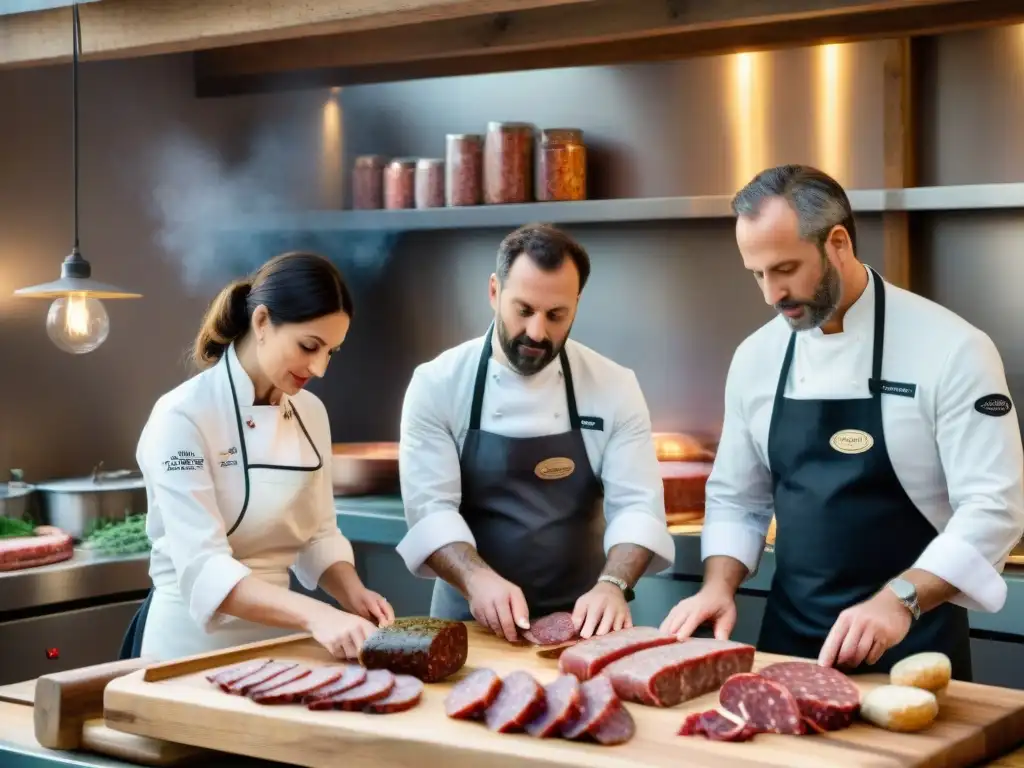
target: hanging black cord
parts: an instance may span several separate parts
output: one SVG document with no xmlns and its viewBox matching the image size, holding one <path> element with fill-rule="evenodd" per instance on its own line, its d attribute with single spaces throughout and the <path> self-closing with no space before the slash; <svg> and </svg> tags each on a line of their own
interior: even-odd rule
<svg viewBox="0 0 1024 768">
<path fill-rule="evenodd" d="M 77 253 L 79 249 L 79 210 L 78 194 L 79 180 L 78 157 L 78 67 L 81 38 L 78 3 L 74 3 L 73 8 L 73 64 L 72 69 L 73 91 L 73 144 L 72 148 L 73 160 L 74 187 L 73 194 L 74 228 L 74 247 L 73 252 Z"/>
</svg>

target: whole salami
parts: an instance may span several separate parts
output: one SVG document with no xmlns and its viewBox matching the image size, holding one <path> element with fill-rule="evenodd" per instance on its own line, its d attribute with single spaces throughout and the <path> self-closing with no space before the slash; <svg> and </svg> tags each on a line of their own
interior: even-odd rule
<svg viewBox="0 0 1024 768">
<path fill-rule="evenodd" d="M 464 623 L 431 618 L 403 618 L 386 627 L 377 629 L 365 642 L 360 653 L 360 663 L 368 669 L 385 669 L 393 673 L 410 675 L 428 683 L 442 681 L 463 667 L 468 656 L 468 632 Z"/>
<path fill-rule="evenodd" d="M 856 685 L 845 675 L 837 670 L 810 662 L 789 661 L 772 664 L 759 671 L 761 676 L 782 686 L 790 692 L 796 701 L 801 714 L 815 730 L 833 731 L 850 727 L 860 707 L 860 692 Z"/>
</svg>

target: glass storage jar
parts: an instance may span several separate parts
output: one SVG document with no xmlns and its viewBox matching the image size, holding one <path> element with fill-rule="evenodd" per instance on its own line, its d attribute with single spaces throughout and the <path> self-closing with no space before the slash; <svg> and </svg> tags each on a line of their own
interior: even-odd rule
<svg viewBox="0 0 1024 768">
<path fill-rule="evenodd" d="M 532 124 L 489 122 L 484 147 L 483 199 L 486 204 L 526 203 L 532 199 L 534 130 Z"/>
<path fill-rule="evenodd" d="M 587 166 L 587 154 L 583 139 L 583 132 L 579 129 L 558 128 L 542 130 L 541 135 L 537 190 L 537 199 L 541 201 L 574 201 L 586 199 Z"/>
<path fill-rule="evenodd" d="M 417 163 L 415 173 L 415 208 L 430 208 L 443 207 L 445 203 L 445 164 L 443 159 L 421 158 Z"/>
<path fill-rule="evenodd" d="M 389 209 L 405 209 L 414 207 L 415 199 L 415 186 L 416 158 L 396 158 L 389 162 L 384 171 L 384 208 Z"/>
<path fill-rule="evenodd" d="M 446 195 L 446 205 L 451 207 L 480 205 L 482 198 L 482 159 L 483 137 L 478 134 L 447 134 L 446 139 L 446 179 L 445 183 Z"/>
<path fill-rule="evenodd" d="M 385 162 L 385 158 L 379 155 L 363 155 L 355 158 L 352 179 L 353 209 L 363 210 L 381 209 L 383 205 L 383 170 Z"/>
</svg>

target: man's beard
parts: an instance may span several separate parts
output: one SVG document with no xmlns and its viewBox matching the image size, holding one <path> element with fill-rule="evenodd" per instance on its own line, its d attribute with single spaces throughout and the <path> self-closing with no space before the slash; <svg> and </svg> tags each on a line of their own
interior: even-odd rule
<svg viewBox="0 0 1024 768">
<path fill-rule="evenodd" d="M 556 349 L 552 342 L 546 339 L 538 343 L 524 333 L 513 338 L 509 337 L 507 328 L 499 315 L 496 320 L 499 343 L 511 368 L 521 375 L 530 376 L 535 374 L 542 370 L 556 358 L 561 350 L 561 346 Z M 541 351 L 541 355 L 529 355 L 522 352 L 523 348 Z"/>
<path fill-rule="evenodd" d="M 800 317 L 792 318 L 783 315 L 794 331 L 802 331 L 818 328 L 829 320 L 837 308 L 841 298 L 841 281 L 838 271 L 823 252 L 822 256 L 823 274 L 817 286 L 812 300 L 788 299 L 777 303 L 773 306 L 781 314 L 782 310 L 803 307 L 805 311 Z"/>
</svg>

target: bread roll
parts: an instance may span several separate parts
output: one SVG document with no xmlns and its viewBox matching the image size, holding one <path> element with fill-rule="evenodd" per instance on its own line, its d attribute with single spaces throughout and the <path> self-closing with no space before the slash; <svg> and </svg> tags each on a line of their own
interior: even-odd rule
<svg viewBox="0 0 1024 768">
<path fill-rule="evenodd" d="M 877 726 L 891 731 L 904 732 L 914 732 L 929 727 L 935 720 L 939 711 L 938 701 L 933 693 L 917 687 L 894 685 L 883 685 L 872 690 L 862 697 L 860 713 L 862 718 Z"/>
<path fill-rule="evenodd" d="M 894 664 L 890 672 L 890 681 L 893 685 L 910 686 L 937 693 L 946 688 L 950 681 L 952 673 L 950 660 L 945 654 L 937 652 L 923 652 L 908 657 Z"/>
</svg>

